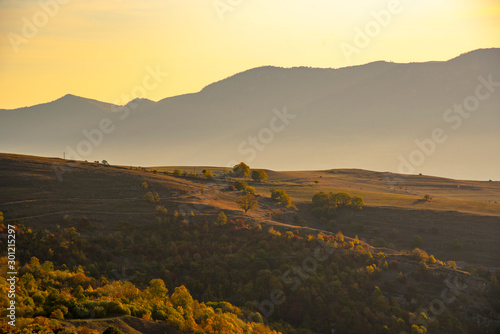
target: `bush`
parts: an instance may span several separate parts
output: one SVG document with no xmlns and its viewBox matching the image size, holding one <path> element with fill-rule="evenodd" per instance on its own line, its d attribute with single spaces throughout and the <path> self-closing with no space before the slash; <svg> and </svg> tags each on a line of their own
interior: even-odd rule
<svg viewBox="0 0 500 334">
<path fill-rule="evenodd" d="M 423 201 L 430 202 L 431 202 L 433 198 L 432 197 L 431 195 L 428 194 L 424 195 L 423 200 Z"/>
<path fill-rule="evenodd" d="M 156 206 L 156 213 L 160 216 L 166 216 L 168 212 L 168 211 L 164 206 L 158 205 L 160 206 Z"/>
<path fill-rule="evenodd" d="M 159 197 L 158 193 L 149 191 L 144 195 L 144 199 L 153 204 L 159 202 Z"/>
<path fill-rule="evenodd" d="M 246 192 L 251 194 L 254 195 L 257 193 L 256 189 L 253 187 L 249 186 L 245 188 L 245 190 Z"/>
<path fill-rule="evenodd" d="M 180 176 L 182 175 L 182 171 L 181 173 L 180 169 L 176 169 L 173 171 L 173 175 L 176 176 Z"/>
<path fill-rule="evenodd" d="M 267 180 L 268 176 L 268 175 L 264 170 L 260 169 L 261 170 L 253 170 L 251 176 L 254 181 L 263 181 Z"/>
<path fill-rule="evenodd" d="M 245 190 L 248 186 L 248 184 L 246 182 L 242 181 L 238 181 L 240 180 L 233 182 L 233 185 L 235 189 L 240 191 Z"/>
<path fill-rule="evenodd" d="M 64 320 L 64 316 L 63 312 L 59 309 L 54 310 L 51 314 L 50 317 L 51 318 L 59 320 Z"/>
<path fill-rule="evenodd" d="M 270 189 L 271 195 L 271 199 L 284 205 L 287 207 L 294 207 L 294 206 L 289 195 L 284 191 L 286 190 L 274 189 Z"/>
<path fill-rule="evenodd" d="M 214 176 L 213 175 L 211 172 L 212 171 L 204 171 L 203 174 L 205 178 L 209 179 L 213 179 Z"/>
</svg>

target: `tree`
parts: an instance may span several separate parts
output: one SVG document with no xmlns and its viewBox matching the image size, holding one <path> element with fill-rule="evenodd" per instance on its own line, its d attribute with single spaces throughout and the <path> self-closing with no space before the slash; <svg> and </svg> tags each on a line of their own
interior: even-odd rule
<svg viewBox="0 0 500 334">
<path fill-rule="evenodd" d="M 314 207 L 323 207 L 329 205 L 329 198 L 328 194 L 322 191 L 315 194 L 314 194 L 312 199 L 312 203 Z"/>
<path fill-rule="evenodd" d="M 211 171 L 207 170 L 206 169 L 203 173 L 204 177 L 208 179 L 213 179 L 213 175 Z"/>
<path fill-rule="evenodd" d="M 362 209 L 364 205 L 364 199 L 358 196 L 353 196 L 351 200 L 350 207 L 354 210 L 360 210 Z"/>
<path fill-rule="evenodd" d="M 250 167 L 243 162 L 240 162 L 242 163 L 236 165 L 233 167 L 233 171 L 236 176 L 243 177 L 249 177 L 250 175 Z"/>
<path fill-rule="evenodd" d="M 291 199 L 285 190 L 275 189 L 270 189 L 271 193 L 271 199 L 275 201 L 285 205 L 287 207 L 294 207 L 293 203 L 292 203 Z"/>
<path fill-rule="evenodd" d="M 351 202 L 352 199 L 350 195 L 346 193 L 342 192 L 338 193 L 334 193 L 336 194 L 330 193 L 329 195 L 331 203 L 335 206 L 339 208 L 343 208 L 348 206 Z"/>
<path fill-rule="evenodd" d="M 221 211 L 218 216 L 216 223 L 219 225 L 225 225 L 227 222 L 227 217 L 223 211 Z"/>
<path fill-rule="evenodd" d="M 267 180 L 268 176 L 268 175 L 264 170 L 260 169 L 258 170 L 253 170 L 251 176 L 254 181 L 263 181 Z"/>
<path fill-rule="evenodd" d="M 248 193 L 247 194 L 239 198 L 235 201 L 239 206 L 239 207 L 245 211 L 245 213 L 254 208 L 257 206 L 257 199 L 252 194 Z"/>
<path fill-rule="evenodd" d="M 144 195 L 144 199 L 150 202 L 151 203 L 155 203 L 159 202 L 159 197 L 158 193 L 149 191 Z"/>
<path fill-rule="evenodd" d="M 107 160 L 102 160 L 102 164 L 106 166 L 109 166 L 109 164 Z"/>
</svg>

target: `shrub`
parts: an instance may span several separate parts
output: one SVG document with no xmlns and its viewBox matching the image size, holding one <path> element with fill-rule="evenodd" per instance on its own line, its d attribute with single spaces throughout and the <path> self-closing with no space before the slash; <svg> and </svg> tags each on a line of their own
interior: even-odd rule
<svg viewBox="0 0 500 334">
<path fill-rule="evenodd" d="M 212 171 L 204 171 L 203 174 L 205 178 L 209 179 L 213 179 L 214 176 L 213 175 L 211 172 Z"/>
<path fill-rule="evenodd" d="M 285 190 L 275 189 L 270 189 L 271 195 L 271 199 L 284 205 L 287 207 L 294 207 L 293 203 L 292 203 L 291 199 Z"/>
<path fill-rule="evenodd" d="M 267 180 L 268 176 L 268 175 L 264 170 L 260 169 L 258 170 L 253 170 L 251 176 L 254 181 L 263 181 Z"/>
<path fill-rule="evenodd" d="M 180 176 L 182 175 L 182 171 L 181 173 L 180 169 L 176 169 L 173 171 L 173 175 L 176 176 Z"/>
<path fill-rule="evenodd" d="M 63 312 L 59 309 L 54 310 L 51 314 L 50 317 L 51 318 L 59 320 L 64 320 L 64 316 Z"/>
<path fill-rule="evenodd" d="M 246 182 L 242 181 L 238 181 L 240 180 L 233 182 L 233 185 L 235 189 L 240 191 L 245 190 L 248 186 L 248 184 Z"/>
<path fill-rule="evenodd" d="M 141 185 L 142 188 L 144 189 L 148 189 L 148 187 L 149 187 L 147 182 L 143 182 Z"/>
<path fill-rule="evenodd" d="M 257 193 L 256 189 L 253 187 L 249 186 L 245 188 L 245 190 L 246 192 L 251 194 L 254 195 Z"/>
<path fill-rule="evenodd" d="M 424 194 L 423 200 L 429 202 L 433 201 L 432 200 L 432 196 L 428 194 L 426 194 L 425 196 Z"/>
<path fill-rule="evenodd" d="M 149 191 L 144 195 L 144 199 L 153 204 L 159 202 L 159 197 L 158 193 Z"/>
<path fill-rule="evenodd" d="M 156 213 L 160 216 L 166 216 L 168 212 L 168 211 L 164 206 L 158 205 L 160 206 L 156 206 Z"/>
</svg>

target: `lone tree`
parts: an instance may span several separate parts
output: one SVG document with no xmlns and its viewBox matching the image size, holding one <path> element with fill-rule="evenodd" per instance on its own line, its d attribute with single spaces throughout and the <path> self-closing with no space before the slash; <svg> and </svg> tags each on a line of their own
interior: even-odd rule
<svg viewBox="0 0 500 334">
<path fill-rule="evenodd" d="M 263 181 L 267 180 L 268 176 L 268 175 L 264 170 L 260 169 L 258 170 L 253 170 L 251 176 L 254 181 Z"/>
<path fill-rule="evenodd" d="M 235 201 L 239 206 L 239 207 L 245 211 L 245 213 L 254 208 L 257 206 L 257 200 L 253 194 L 247 193 L 246 195 L 239 198 Z"/>
<path fill-rule="evenodd" d="M 225 225 L 227 222 L 227 217 L 223 211 L 220 211 L 220 212 L 217 219 L 216 224 L 219 225 Z"/>
<path fill-rule="evenodd" d="M 249 177 L 250 175 L 250 167 L 243 162 L 241 162 L 233 167 L 233 171 L 236 176 L 241 177 Z"/>
</svg>

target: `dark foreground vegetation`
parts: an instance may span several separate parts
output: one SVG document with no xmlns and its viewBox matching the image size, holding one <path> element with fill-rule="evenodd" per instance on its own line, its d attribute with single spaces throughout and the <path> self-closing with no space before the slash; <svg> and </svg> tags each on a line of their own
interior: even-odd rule
<svg viewBox="0 0 500 334">
<path fill-rule="evenodd" d="M 443 262 L 418 248 L 402 252 L 387 248 L 375 248 L 355 237 L 350 238 L 337 231 L 343 216 L 349 217 L 364 210 L 364 199 L 344 192 L 316 192 L 308 202 L 298 205 L 277 182 L 267 187 L 264 172 L 251 173 L 247 165 L 236 165 L 231 177 L 215 175 L 206 170 L 199 178 L 179 173 L 167 176 L 141 171 L 123 172 L 112 166 L 92 167 L 80 166 L 64 173 L 64 182 L 45 181 L 50 177 L 36 179 L 36 190 L 51 198 L 49 203 L 14 200 L 9 198 L 23 195 L 32 183 L 29 178 L 21 188 L 14 178 L 4 182 L 13 193 L 1 203 L 10 209 L 0 219 L 0 234 L 5 235 L 8 224 L 16 226 L 16 269 L 18 273 L 15 328 L 7 324 L 9 282 L 2 276 L 0 282 L 1 333 L 137 333 L 124 326 L 125 322 L 142 321 L 136 327 L 140 333 L 268 333 L 278 332 L 294 334 L 325 333 L 495 333 L 499 326 L 500 300 L 500 270 L 490 271 L 483 267 L 468 267 L 469 272 L 457 271 L 454 261 Z M 272 221 L 258 217 L 270 209 L 282 216 L 295 216 L 304 209 L 312 213 L 309 219 L 335 228 L 334 232 Z M 222 190 L 218 196 L 208 197 L 206 208 L 195 211 L 179 209 L 184 206 L 193 208 L 191 199 L 197 200 L 206 191 L 205 186 L 218 177 Z M 267 197 L 246 184 L 253 173 L 256 187 L 267 188 Z M 31 210 L 29 219 L 18 220 L 11 214 Z M 39 203 L 37 208 L 48 211 L 47 217 L 38 215 L 29 203 Z M 88 218 L 73 208 L 87 205 Z M 0 238 L 0 247 L 7 249 L 6 238 Z M 423 241 L 415 238 L 413 247 L 419 247 Z M 6 267 L 7 257 L 0 258 L 2 268 Z M 90 177 L 93 187 L 84 188 Z M 74 188 L 82 192 L 75 199 Z M 61 200 L 62 193 L 72 201 Z"/>
</svg>

